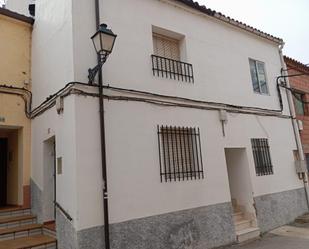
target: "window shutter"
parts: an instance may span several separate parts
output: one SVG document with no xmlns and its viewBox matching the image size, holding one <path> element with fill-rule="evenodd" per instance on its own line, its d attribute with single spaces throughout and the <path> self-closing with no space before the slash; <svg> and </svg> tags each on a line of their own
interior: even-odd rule
<svg viewBox="0 0 309 249">
<path fill-rule="evenodd" d="M 258 79 L 259 79 L 261 93 L 263 93 L 267 94 L 268 92 L 266 80 L 266 76 L 265 72 L 264 63 L 260 62 L 256 61 L 258 62 L 256 62 L 257 66 Z"/>
<path fill-rule="evenodd" d="M 175 60 L 180 61 L 180 56 L 179 41 L 171 38 L 166 37 L 161 35 L 155 34 L 153 34 L 154 53 L 155 55 Z"/>
</svg>

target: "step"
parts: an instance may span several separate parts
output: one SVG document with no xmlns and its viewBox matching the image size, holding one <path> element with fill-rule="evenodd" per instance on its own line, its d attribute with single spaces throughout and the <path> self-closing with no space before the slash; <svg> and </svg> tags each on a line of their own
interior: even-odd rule
<svg viewBox="0 0 309 249">
<path fill-rule="evenodd" d="M 9 207 L 5 208 L 0 208 L 0 219 L 6 217 L 16 216 L 27 215 L 31 214 L 31 210 L 29 208 L 13 207 Z"/>
<path fill-rule="evenodd" d="M 56 239 L 45 235 L 36 235 L 27 237 L 21 238 L 20 238 L 13 240 L 0 241 L 0 249 L 25 249 L 23 248 L 39 249 L 43 248 L 50 249 L 56 249 L 57 247 L 56 243 L 57 245 Z"/>
<path fill-rule="evenodd" d="M 43 234 L 51 237 L 56 238 L 57 236 L 56 231 L 48 229 L 48 228 L 43 227 Z"/>
<path fill-rule="evenodd" d="M 45 222 L 43 226 L 43 234 L 46 235 L 56 238 L 56 225 L 55 221 L 48 221 L 50 222 Z"/>
<path fill-rule="evenodd" d="M 0 229 L 0 241 L 12 239 L 14 239 L 22 237 L 26 237 L 31 235 L 35 235 L 42 234 L 42 228 L 43 226 L 39 224 L 31 224 L 29 225 L 25 225 L 17 227 L 10 228 L 4 229 Z"/>
<path fill-rule="evenodd" d="M 36 222 L 36 216 L 30 215 L 24 215 L 20 216 L 15 216 L 3 218 L 0 218 L 0 229 L 3 228 L 9 228 L 23 225 L 32 224 Z"/>
<path fill-rule="evenodd" d="M 46 235 L 56 238 L 57 234 L 56 236 L 56 230 L 52 229 L 49 227 L 44 225 L 43 228 L 43 234 Z"/>
<path fill-rule="evenodd" d="M 252 227 L 250 228 L 244 229 L 240 231 L 236 231 L 237 238 L 237 242 L 240 243 L 251 240 L 259 238 L 260 234 L 260 232 L 259 228 Z"/>
<path fill-rule="evenodd" d="M 244 229 L 250 228 L 251 226 L 251 221 L 246 219 L 243 219 L 235 222 L 236 231 L 240 231 Z"/>
</svg>

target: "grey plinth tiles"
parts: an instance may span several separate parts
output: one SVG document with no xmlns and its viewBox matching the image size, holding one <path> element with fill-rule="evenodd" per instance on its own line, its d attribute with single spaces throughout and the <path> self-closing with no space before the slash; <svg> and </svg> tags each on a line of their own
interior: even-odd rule
<svg viewBox="0 0 309 249">
<path fill-rule="evenodd" d="M 262 233 L 269 231 L 272 229 L 291 222 L 298 216 L 303 214 L 308 211 L 306 200 L 305 192 L 303 188 L 298 189 L 277 193 L 271 194 L 255 197 L 255 200 L 257 212 L 258 225 Z"/>
<path fill-rule="evenodd" d="M 232 218 L 232 210 L 230 202 L 214 205 L 170 213 L 133 220 L 115 224 L 111 224 L 110 229 L 111 249 L 167 249 L 180 249 L 184 248 L 189 249 L 204 249 L 211 248 L 231 243 L 235 241 L 235 233 Z M 59 234 L 59 243 L 62 249 L 71 249 L 73 245 L 80 249 L 88 249 L 103 248 L 104 244 L 103 227 L 96 227 L 72 233 L 72 228 L 65 219 L 60 213 L 57 217 L 57 230 L 62 230 L 56 233 Z M 72 240 L 77 241 L 70 244 L 66 242 L 62 243 L 61 240 Z M 58 222 L 60 226 L 58 229 Z"/>
<path fill-rule="evenodd" d="M 110 236 L 112 249 L 179 249 L 205 249 L 217 247 L 235 242 L 236 238 L 232 215 L 232 208 L 231 203 L 224 203 L 214 205 L 186 210 L 122 222 L 110 225 Z M 308 211 L 304 188 L 255 197 L 258 223 L 261 232 L 266 232 L 277 227 L 291 222 L 298 216 Z M 64 217 L 58 210 L 56 222 L 59 247 L 63 249 L 89 249 L 104 248 L 104 226 L 90 228 L 85 230 L 76 231 L 71 222 Z M 42 208 L 40 204 L 41 192 L 34 182 L 31 182 L 32 198 L 32 207 L 36 214 L 40 215 Z"/>
<path fill-rule="evenodd" d="M 210 206 L 170 213 L 116 224 L 112 226 L 112 249 L 126 248 L 131 249 L 178 249 L 182 248 L 193 249 L 205 249 L 227 244 L 231 243 L 235 241 L 235 233 L 232 218 L 232 209 L 230 203 L 224 203 Z"/>
<path fill-rule="evenodd" d="M 73 226 L 68 219 L 66 219 L 64 215 L 57 209 L 56 212 L 56 227 L 57 233 L 58 247 L 62 249 L 77 249 L 79 248 L 77 242 L 77 235 Z"/>
<path fill-rule="evenodd" d="M 30 181 L 31 197 L 31 208 L 32 214 L 36 215 L 39 223 L 40 221 L 40 224 L 43 220 L 43 216 L 42 199 L 42 192 L 35 182 L 31 179 Z"/>
</svg>

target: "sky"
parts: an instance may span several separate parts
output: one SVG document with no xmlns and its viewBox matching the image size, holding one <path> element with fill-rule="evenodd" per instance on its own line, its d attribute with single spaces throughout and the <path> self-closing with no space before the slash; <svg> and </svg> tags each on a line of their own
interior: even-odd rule
<svg viewBox="0 0 309 249">
<path fill-rule="evenodd" d="M 197 0 L 200 4 L 238 20 L 272 35 L 283 39 L 285 43 L 284 54 L 305 64 L 309 64 L 309 0 Z"/>
<path fill-rule="evenodd" d="M 197 0 L 200 4 L 204 4 L 207 7 L 215 10 L 263 31 L 270 34 L 283 39 L 285 43 L 284 54 L 297 60 L 305 64 L 309 63 L 309 0 Z M 0 4 L 3 3 L 4 0 L 0 0 Z"/>
</svg>

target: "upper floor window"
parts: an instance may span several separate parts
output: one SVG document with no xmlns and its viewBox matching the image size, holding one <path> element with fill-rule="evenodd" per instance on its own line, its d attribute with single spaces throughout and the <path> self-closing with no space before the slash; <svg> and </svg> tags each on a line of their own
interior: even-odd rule
<svg viewBox="0 0 309 249">
<path fill-rule="evenodd" d="M 194 83 L 193 70 L 193 66 L 190 64 L 182 61 L 185 56 L 184 36 L 170 31 L 164 30 L 153 26 L 153 31 L 152 35 L 153 41 L 153 46 L 152 65 L 153 75 L 156 76 L 168 78 L 176 80 L 184 81 Z M 159 34 L 160 30 L 163 34 Z"/>
<path fill-rule="evenodd" d="M 171 59 L 175 60 L 180 61 L 180 45 L 179 40 L 178 40 L 161 35 L 154 33 L 153 34 L 153 39 L 154 55 L 155 55 Z"/>
<path fill-rule="evenodd" d="M 250 59 L 249 58 L 250 69 L 252 81 L 253 88 L 255 93 L 265 94 L 269 94 L 267 83 L 267 81 L 265 69 L 265 64 L 262 62 L 256 60 Z"/>
<path fill-rule="evenodd" d="M 305 115 L 305 107 L 304 102 L 305 94 L 299 92 L 295 92 L 293 93 L 294 97 L 295 109 L 297 115 Z"/>
</svg>

